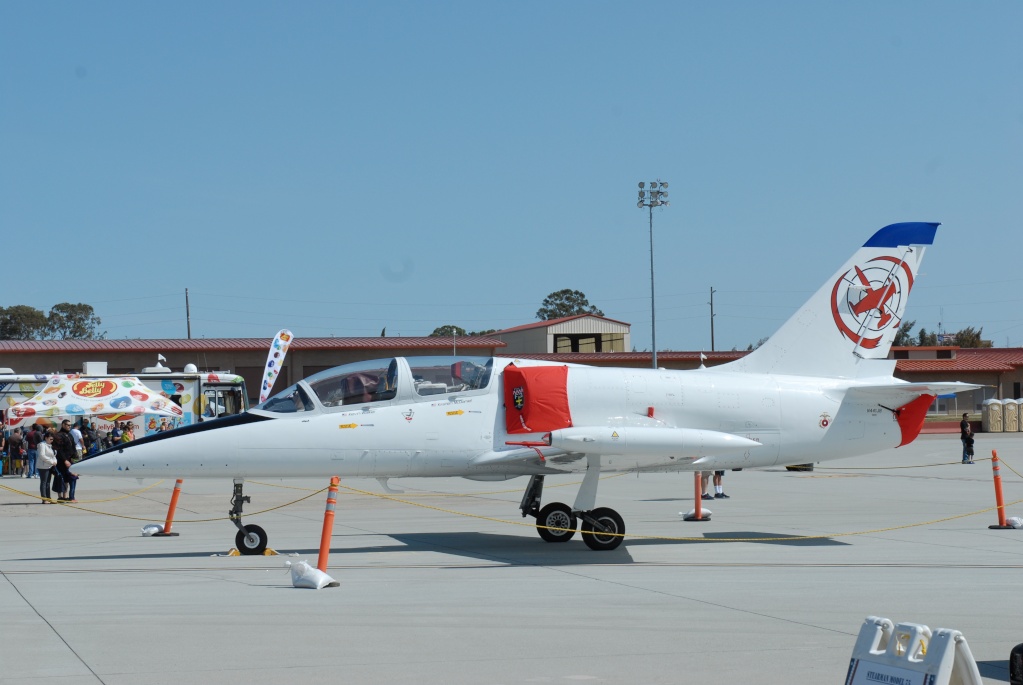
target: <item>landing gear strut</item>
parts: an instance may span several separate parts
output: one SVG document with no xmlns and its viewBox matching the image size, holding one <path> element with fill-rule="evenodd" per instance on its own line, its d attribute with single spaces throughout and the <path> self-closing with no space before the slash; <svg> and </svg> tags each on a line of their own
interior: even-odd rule
<svg viewBox="0 0 1023 685">
<path fill-rule="evenodd" d="M 242 555 L 261 555 L 267 548 L 268 538 L 265 530 L 256 525 L 242 525 L 241 519 L 243 504 L 250 503 L 251 497 L 243 495 L 243 479 L 235 479 L 233 495 L 231 500 L 232 508 L 229 514 L 229 518 L 239 531 L 236 535 L 236 547 Z"/>
<path fill-rule="evenodd" d="M 578 520 L 582 520 L 581 532 L 584 543 L 592 550 L 607 551 L 617 548 L 622 542 L 625 531 L 624 521 L 618 513 L 609 508 L 597 508 L 586 511 L 580 510 L 586 506 L 592 507 L 595 496 L 599 468 L 587 472 L 574 508 L 559 502 L 551 502 L 541 508 L 544 475 L 535 475 L 531 477 L 520 504 L 520 508 L 523 517 L 532 516 L 536 518 L 539 536 L 546 542 L 566 542 L 574 536 Z"/>
</svg>

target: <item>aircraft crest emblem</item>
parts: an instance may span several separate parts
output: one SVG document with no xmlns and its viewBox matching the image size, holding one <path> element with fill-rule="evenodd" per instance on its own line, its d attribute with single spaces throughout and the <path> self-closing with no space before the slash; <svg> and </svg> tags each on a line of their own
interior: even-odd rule
<svg viewBox="0 0 1023 685">
<path fill-rule="evenodd" d="M 819 425 L 822 429 L 826 429 L 830 425 L 831 419 L 830 415 L 826 412 L 822 412 L 819 421 Z"/>
<path fill-rule="evenodd" d="M 524 387 L 521 386 L 513 388 L 512 396 L 513 394 L 513 402 L 515 409 L 522 411 L 525 401 Z"/>
<path fill-rule="evenodd" d="M 831 297 L 831 308 L 835 324 L 842 335 L 865 349 L 876 349 L 889 330 L 900 325 L 906 298 L 913 285 L 913 274 L 903 260 L 889 255 L 883 255 L 867 261 L 863 266 L 855 265 L 835 281 Z"/>
</svg>

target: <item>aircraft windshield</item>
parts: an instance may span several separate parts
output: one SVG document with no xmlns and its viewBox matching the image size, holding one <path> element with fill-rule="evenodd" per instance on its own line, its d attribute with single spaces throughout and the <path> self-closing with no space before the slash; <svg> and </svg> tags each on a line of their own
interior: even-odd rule
<svg viewBox="0 0 1023 685">
<path fill-rule="evenodd" d="M 397 393 L 398 373 L 397 359 L 385 359 L 354 363 L 324 371 L 305 379 L 322 404 L 327 407 L 375 402 L 393 399 Z"/>
<path fill-rule="evenodd" d="M 415 391 L 420 395 L 430 395 L 454 393 L 480 389 L 487 387 L 491 377 L 493 362 L 492 358 L 478 357 L 445 357 L 407 357 L 413 375 Z"/>
<path fill-rule="evenodd" d="M 284 413 L 292 413 L 313 410 L 314 406 L 313 402 L 302 388 L 297 385 L 292 385 L 276 395 L 270 398 L 256 408 L 271 412 Z"/>
</svg>

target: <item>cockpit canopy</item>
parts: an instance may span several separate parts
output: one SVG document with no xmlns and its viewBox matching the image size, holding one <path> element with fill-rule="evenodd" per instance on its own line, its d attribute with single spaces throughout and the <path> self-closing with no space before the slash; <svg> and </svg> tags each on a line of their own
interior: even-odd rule
<svg viewBox="0 0 1023 685">
<path fill-rule="evenodd" d="M 278 413 L 289 413 L 314 410 L 317 404 L 325 408 L 381 402 L 397 399 L 415 401 L 421 397 L 469 392 L 489 387 L 493 368 L 493 359 L 485 357 L 428 356 L 363 361 L 332 368 L 313 375 L 287 388 L 255 408 Z"/>
</svg>

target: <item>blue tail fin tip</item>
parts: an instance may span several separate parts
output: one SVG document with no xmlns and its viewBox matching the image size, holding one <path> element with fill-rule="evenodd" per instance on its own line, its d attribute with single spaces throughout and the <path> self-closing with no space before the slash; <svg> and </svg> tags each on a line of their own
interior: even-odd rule
<svg viewBox="0 0 1023 685">
<path fill-rule="evenodd" d="M 937 228 L 941 224 L 934 222 L 903 222 L 889 225 L 879 230 L 865 243 L 863 247 L 880 247 L 885 248 L 912 245 L 932 245 Z"/>
</svg>

